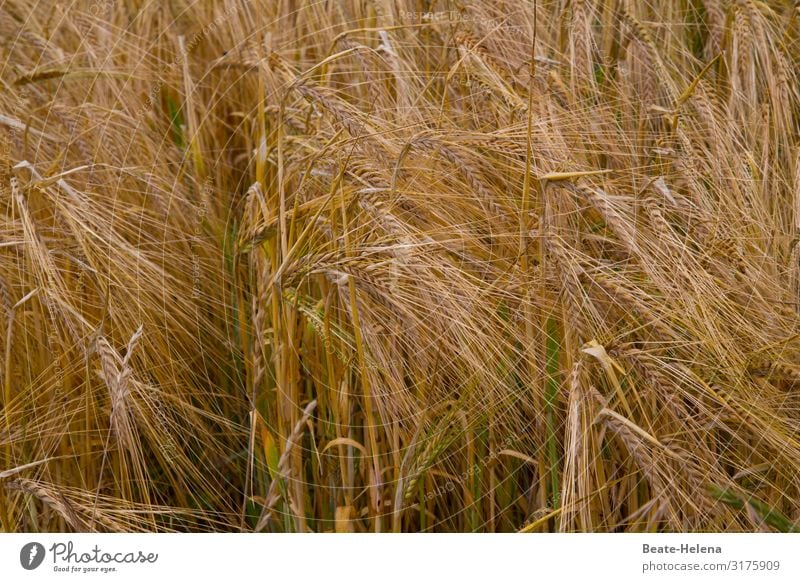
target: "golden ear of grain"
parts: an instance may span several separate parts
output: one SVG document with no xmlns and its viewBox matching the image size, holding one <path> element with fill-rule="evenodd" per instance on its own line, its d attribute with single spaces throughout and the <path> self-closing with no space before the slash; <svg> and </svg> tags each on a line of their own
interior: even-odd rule
<svg viewBox="0 0 800 582">
<path fill-rule="evenodd" d="M 96 349 L 100 360 L 102 376 L 109 390 L 111 405 L 110 423 L 113 431 L 120 445 L 131 449 L 135 437 L 133 431 L 133 420 L 130 410 L 130 380 L 133 373 L 130 362 L 135 349 L 143 334 L 143 326 L 140 326 L 131 337 L 128 343 L 125 356 L 121 357 L 111 346 L 106 338 L 100 335 L 96 342 Z"/>
<path fill-rule="evenodd" d="M 258 521 L 255 527 L 255 531 L 260 531 L 264 529 L 268 523 L 272 515 L 273 509 L 280 499 L 280 494 L 278 491 L 278 486 L 281 481 L 286 479 L 285 473 L 288 467 L 293 449 L 296 447 L 306 427 L 306 425 L 318 403 L 314 400 L 307 404 L 300 418 L 295 425 L 291 434 L 287 437 L 284 449 L 278 462 L 277 469 L 278 474 L 273 478 Z M 288 504 L 291 505 L 291 500 L 287 500 Z"/>
<path fill-rule="evenodd" d="M 565 432 L 565 453 L 563 481 L 561 495 L 561 501 L 565 509 L 559 517 L 559 532 L 577 531 L 590 532 L 596 528 L 592 518 L 591 485 L 594 460 L 589 457 L 593 450 L 590 424 L 595 412 L 595 404 L 584 387 L 582 355 L 578 355 L 575 359 L 567 383 L 569 391 Z"/>
<path fill-rule="evenodd" d="M 44 484 L 29 479 L 21 478 L 17 478 L 2 485 L 11 490 L 17 490 L 31 495 L 38 499 L 63 519 L 73 532 L 80 533 L 89 531 L 86 522 L 76 511 L 66 497 Z"/>
<path fill-rule="evenodd" d="M 573 0 L 570 4 L 572 9 L 571 24 L 569 31 L 569 40 L 571 63 L 572 92 L 576 94 L 582 93 L 585 88 L 594 86 L 595 80 L 593 56 L 594 50 L 594 34 L 592 33 L 590 8 L 584 0 Z"/>
</svg>

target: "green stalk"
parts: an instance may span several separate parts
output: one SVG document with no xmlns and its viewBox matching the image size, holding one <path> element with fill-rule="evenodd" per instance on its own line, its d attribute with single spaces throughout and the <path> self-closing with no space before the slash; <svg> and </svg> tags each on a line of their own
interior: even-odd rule
<svg viewBox="0 0 800 582">
<path fill-rule="evenodd" d="M 559 360 L 560 346 L 556 319 L 548 316 L 547 320 L 546 361 L 546 378 L 544 403 L 546 424 L 546 447 L 549 465 L 548 466 L 550 493 L 550 498 L 552 509 L 557 509 L 560 504 L 559 494 L 560 490 L 560 483 L 558 471 L 559 460 L 555 430 L 555 406 L 559 388 L 557 377 L 559 366 Z"/>
</svg>

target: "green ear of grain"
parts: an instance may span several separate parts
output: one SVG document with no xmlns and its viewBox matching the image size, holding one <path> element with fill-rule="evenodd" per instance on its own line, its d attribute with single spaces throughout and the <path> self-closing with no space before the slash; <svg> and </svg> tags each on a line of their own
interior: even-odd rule
<svg viewBox="0 0 800 582">
<path fill-rule="evenodd" d="M 779 532 L 788 533 L 800 533 L 800 527 L 780 512 L 757 498 L 753 496 L 741 496 L 737 493 L 729 489 L 719 488 L 712 485 L 710 488 L 711 495 L 719 501 L 736 509 L 744 509 L 748 504 L 764 522 Z"/>
<path fill-rule="evenodd" d="M 167 106 L 170 123 L 170 127 L 173 140 L 176 146 L 181 150 L 185 150 L 186 144 L 183 129 L 185 126 L 185 121 L 183 117 L 181 106 L 171 94 L 167 93 L 165 98 Z"/>
</svg>

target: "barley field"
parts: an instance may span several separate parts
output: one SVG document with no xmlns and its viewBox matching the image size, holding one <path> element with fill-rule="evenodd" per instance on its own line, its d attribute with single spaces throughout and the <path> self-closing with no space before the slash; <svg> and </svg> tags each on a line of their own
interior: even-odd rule
<svg viewBox="0 0 800 582">
<path fill-rule="evenodd" d="M 800 521 L 800 7 L 795 2 L 747 0 L 314 0 L 1 0 L 0 22 L 0 528 L 6 532 L 258 531 L 263 532 L 645 532 L 795 531 Z"/>
</svg>

